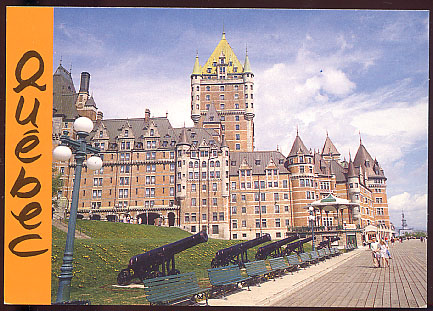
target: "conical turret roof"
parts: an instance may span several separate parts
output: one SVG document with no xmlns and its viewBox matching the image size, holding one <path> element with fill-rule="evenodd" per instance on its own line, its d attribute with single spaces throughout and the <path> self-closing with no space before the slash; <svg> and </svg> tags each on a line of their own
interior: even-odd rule
<svg viewBox="0 0 433 311">
<path fill-rule="evenodd" d="M 330 139 L 328 135 L 327 135 L 322 151 L 322 155 L 340 155 L 340 154 L 335 146 Z"/>
<path fill-rule="evenodd" d="M 192 74 L 196 74 L 200 75 L 201 73 L 201 67 L 200 67 L 198 54 L 197 53 L 194 65 Z"/>
<path fill-rule="evenodd" d="M 246 73 L 252 73 L 252 72 L 248 56 L 248 52 L 246 51 L 245 61 L 244 64 L 244 68 L 243 72 Z"/>
<path fill-rule="evenodd" d="M 310 155 L 310 152 L 306 147 L 299 136 L 300 135 L 297 135 L 292 146 L 289 156 L 294 156 L 298 154 L 299 153 L 303 154 Z"/>
<path fill-rule="evenodd" d="M 217 74 L 217 67 L 212 65 L 220 56 L 222 52 L 227 60 L 231 60 L 233 66 L 227 66 L 227 73 L 234 73 L 233 68 L 237 66 L 237 72 L 242 72 L 243 68 L 242 65 L 233 51 L 226 39 L 224 31 L 222 37 L 222 38 L 206 62 L 201 68 L 201 74 L 209 74 L 207 71 L 208 68 L 212 68 L 210 74 Z"/>
<path fill-rule="evenodd" d="M 357 176 L 355 170 L 354 165 L 351 158 L 349 160 L 348 171 L 348 175 L 349 179 L 351 177 L 355 177 Z"/>
<path fill-rule="evenodd" d="M 177 145 L 190 145 L 190 143 L 188 141 L 188 137 L 185 126 L 182 129 Z"/>
</svg>

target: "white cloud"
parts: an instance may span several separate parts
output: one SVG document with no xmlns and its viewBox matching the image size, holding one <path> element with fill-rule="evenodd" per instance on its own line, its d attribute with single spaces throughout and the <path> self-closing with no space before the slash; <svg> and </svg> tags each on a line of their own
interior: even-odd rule
<svg viewBox="0 0 433 311">
<path fill-rule="evenodd" d="M 407 220 L 407 226 L 420 229 L 426 228 L 427 218 L 427 194 L 411 194 L 407 192 L 404 192 L 393 196 L 388 199 L 389 212 L 395 215 L 394 223 L 397 227 L 401 227 L 401 223 L 397 222 L 400 218 L 396 217 L 403 211 L 405 215 L 405 219 Z"/>
</svg>

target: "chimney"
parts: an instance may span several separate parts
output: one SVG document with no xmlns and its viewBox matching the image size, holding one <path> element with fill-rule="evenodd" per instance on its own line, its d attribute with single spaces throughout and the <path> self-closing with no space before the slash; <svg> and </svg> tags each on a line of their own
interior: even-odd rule
<svg viewBox="0 0 433 311">
<path fill-rule="evenodd" d="M 82 72 L 81 75 L 80 89 L 79 92 L 81 93 L 85 93 L 89 94 L 89 88 L 90 78 L 90 74 L 87 72 Z"/>
<path fill-rule="evenodd" d="M 150 111 L 147 107 L 145 110 L 145 121 L 148 121 L 150 118 Z"/>
</svg>

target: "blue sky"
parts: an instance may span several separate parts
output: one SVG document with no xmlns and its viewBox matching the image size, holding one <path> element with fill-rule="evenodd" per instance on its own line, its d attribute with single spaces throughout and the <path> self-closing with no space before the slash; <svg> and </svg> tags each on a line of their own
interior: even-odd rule
<svg viewBox="0 0 433 311">
<path fill-rule="evenodd" d="M 388 192 L 391 220 L 399 228 L 402 208 L 409 226 L 425 230 L 427 219 L 427 151 L 428 93 L 428 11 L 305 10 L 145 9 L 56 8 L 54 24 L 54 69 L 58 66 L 61 57 L 63 66 L 69 70 L 71 63 L 75 87 L 79 87 L 80 72 L 86 71 L 91 74 L 90 88 L 99 109 L 104 112 L 104 118 L 144 117 L 144 109 L 149 108 L 153 116 L 163 116 L 167 112 L 173 126 L 192 125 L 190 117 L 190 78 L 197 49 L 202 66 L 221 38 L 223 24 L 227 39 L 240 61 L 244 62 L 246 45 L 252 69 L 255 74 L 255 122 L 256 150 L 275 150 L 278 145 L 283 154 L 288 154 L 296 134 L 296 126 L 306 146 L 316 150 L 323 147 L 327 132 L 342 156 L 348 159 L 350 150 L 353 159 L 359 145 L 359 132 L 369 153 L 378 160 L 388 178 Z"/>
</svg>

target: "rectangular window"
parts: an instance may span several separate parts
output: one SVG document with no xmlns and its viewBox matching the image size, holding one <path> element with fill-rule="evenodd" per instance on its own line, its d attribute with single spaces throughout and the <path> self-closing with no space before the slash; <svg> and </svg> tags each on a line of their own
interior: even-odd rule
<svg viewBox="0 0 433 311">
<path fill-rule="evenodd" d="M 219 233 L 219 229 L 218 225 L 212 225 L 212 233 L 214 234 L 218 234 Z"/>
<path fill-rule="evenodd" d="M 232 202 L 234 203 L 237 202 L 237 198 L 236 194 L 232 194 L 231 201 Z"/>
<path fill-rule="evenodd" d="M 260 207 L 259 206 L 255 206 L 254 208 L 255 212 L 255 214 L 260 214 Z"/>
<path fill-rule="evenodd" d="M 288 186 L 288 181 L 287 180 L 283 180 L 283 188 L 287 188 Z"/>
<path fill-rule="evenodd" d="M 256 228 L 260 228 L 260 219 L 255 219 L 255 224 Z"/>
<path fill-rule="evenodd" d="M 266 206 L 261 206 L 262 214 L 266 214 L 267 210 Z"/>
<path fill-rule="evenodd" d="M 207 205 L 207 200 L 206 199 L 202 199 L 202 205 L 205 206 Z"/>
<path fill-rule="evenodd" d="M 244 205 L 242 208 L 242 213 L 246 213 L 246 208 Z"/>
<path fill-rule="evenodd" d="M 185 222 L 189 222 L 189 213 L 185 213 Z"/>
<path fill-rule="evenodd" d="M 246 227 L 247 223 L 246 220 L 242 220 L 242 227 Z"/>
<path fill-rule="evenodd" d="M 237 214 L 237 207 L 236 206 L 232 206 L 232 214 Z"/>
<path fill-rule="evenodd" d="M 217 212 L 213 212 L 212 217 L 213 215 L 213 221 L 217 221 L 218 220 L 218 216 Z"/>
<path fill-rule="evenodd" d="M 266 228 L 267 226 L 267 220 L 266 219 L 262 219 L 262 228 Z"/>
<path fill-rule="evenodd" d="M 232 227 L 233 229 L 237 229 L 237 220 L 232 220 Z"/>
<path fill-rule="evenodd" d="M 280 210 L 279 205 L 275 205 L 274 208 L 274 213 L 280 213 Z"/>
<path fill-rule="evenodd" d="M 218 199 L 217 198 L 213 198 L 213 206 L 217 206 L 218 204 Z"/>
<path fill-rule="evenodd" d="M 220 212 L 219 215 L 219 219 L 220 221 L 224 221 L 224 212 Z"/>
<path fill-rule="evenodd" d="M 278 219 L 275 219 L 275 227 L 281 227 L 280 219 L 276 218 Z"/>
</svg>

